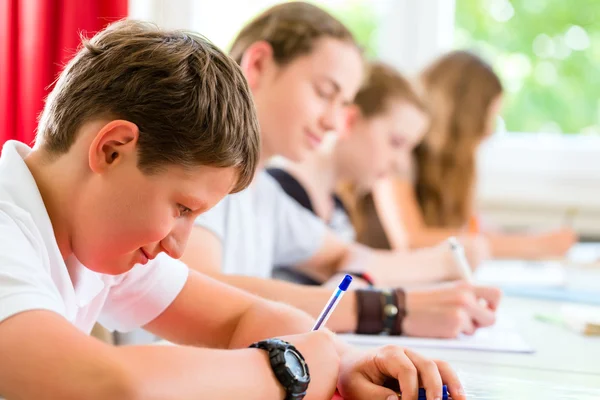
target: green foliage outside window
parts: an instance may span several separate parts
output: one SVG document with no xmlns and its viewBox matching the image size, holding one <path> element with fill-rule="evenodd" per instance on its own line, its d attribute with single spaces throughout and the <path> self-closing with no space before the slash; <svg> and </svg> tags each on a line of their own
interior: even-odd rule
<svg viewBox="0 0 600 400">
<path fill-rule="evenodd" d="M 501 77 L 506 90 L 506 99 L 503 114 L 507 131 L 530 132 L 551 132 L 600 134 L 600 0 L 456 0 L 456 20 L 455 43 L 456 48 L 471 49 L 488 59 Z"/>
</svg>

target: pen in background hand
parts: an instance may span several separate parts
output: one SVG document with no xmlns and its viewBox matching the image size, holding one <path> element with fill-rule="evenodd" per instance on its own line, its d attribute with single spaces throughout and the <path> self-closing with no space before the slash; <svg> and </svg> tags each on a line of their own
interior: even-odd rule
<svg viewBox="0 0 600 400">
<path fill-rule="evenodd" d="M 461 244 L 456 237 L 451 237 L 447 239 L 449 245 L 455 261 L 458 267 L 461 271 L 461 273 L 464 279 L 470 282 L 472 281 L 472 271 L 468 261 L 465 254 L 464 248 Z"/>
</svg>

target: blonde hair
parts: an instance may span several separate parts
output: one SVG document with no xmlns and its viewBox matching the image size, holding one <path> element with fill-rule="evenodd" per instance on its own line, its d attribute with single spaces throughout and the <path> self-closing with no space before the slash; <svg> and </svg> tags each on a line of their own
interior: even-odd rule
<svg viewBox="0 0 600 400">
<path fill-rule="evenodd" d="M 476 173 L 476 153 L 477 147 L 486 134 L 486 128 L 492 103 L 502 92 L 502 86 L 498 77 L 493 71 L 490 65 L 475 55 L 464 51 L 454 51 L 440 58 L 423 71 L 421 81 L 431 116 L 430 128 L 424 139 L 414 152 L 418 172 L 415 187 L 426 225 L 438 227 L 461 227 L 467 222 L 472 212 Z"/>
<path fill-rule="evenodd" d="M 317 40 L 326 37 L 333 38 L 351 43 L 358 47 L 352 34 L 340 21 L 319 7 L 303 2 L 288 2 L 271 7 L 252 20 L 240 31 L 231 47 L 230 56 L 240 64 L 244 53 L 254 42 L 265 41 L 272 47 L 275 60 L 282 65 L 288 63 L 297 57 L 311 52 Z"/>
<path fill-rule="evenodd" d="M 394 68 L 381 62 L 373 62 L 368 67 L 366 79 L 352 102 L 358 107 L 365 118 L 372 118 L 385 113 L 394 102 L 404 102 L 413 106 L 426 113 L 428 108 L 410 81 Z M 339 185 L 337 193 L 347 210 L 357 235 L 357 241 L 371 247 L 383 247 L 381 235 L 385 235 L 376 215 L 372 195 L 368 193 L 360 192 L 352 182 L 346 182 Z"/>
</svg>

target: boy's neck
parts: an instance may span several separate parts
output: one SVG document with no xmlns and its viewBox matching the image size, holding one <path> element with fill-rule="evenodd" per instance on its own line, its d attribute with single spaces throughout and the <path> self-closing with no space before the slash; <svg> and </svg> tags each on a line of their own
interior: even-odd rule
<svg viewBox="0 0 600 400">
<path fill-rule="evenodd" d="M 70 203 L 73 186 L 70 183 L 70 174 L 66 172 L 73 169 L 62 166 L 61 158 L 53 162 L 48 162 L 49 158 L 45 151 L 39 148 L 34 148 L 24 160 L 32 175 L 35 181 L 42 198 L 53 228 L 55 237 L 57 243 L 63 259 L 68 258 L 72 252 L 69 227 L 70 227 L 68 210 L 72 209 Z"/>
</svg>

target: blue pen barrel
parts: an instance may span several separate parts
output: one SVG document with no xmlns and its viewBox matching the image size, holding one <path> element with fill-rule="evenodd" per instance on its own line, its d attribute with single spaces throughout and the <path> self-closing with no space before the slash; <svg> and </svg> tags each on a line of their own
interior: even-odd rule
<svg viewBox="0 0 600 400">
<path fill-rule="evenodd" d="M 344 293 L 348 288 L 352 281 L 352 277 L 347 274 L 332 295 L 327 303 L 325 307 L 319 316 L 312 330 L 315 331 L 319 329 L 326 324 L 332 312 L 335 308 L 341 299 Z"/>
<path fill-rule="evenodd" d="M 443 386 L 442 400 L 450 400 L 448 392 L 447 387 L 448 386 L 444 385 Z M 418 399 L 421 400 L 427 400 L 426 392 L 424 388 L 420 388 L 419 391 L 419 395 Z"/>
</svg>

